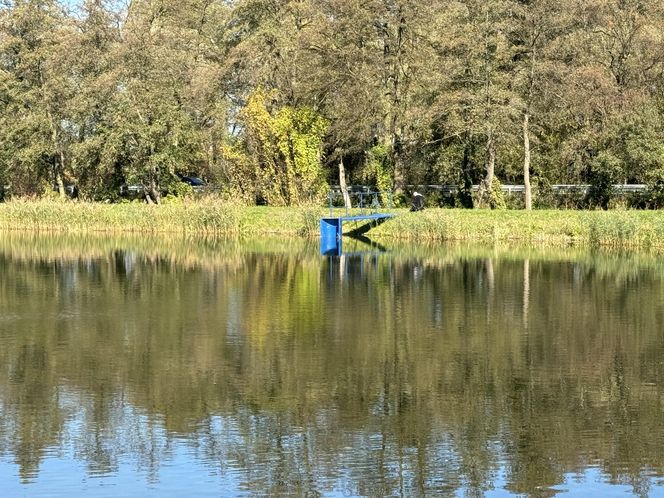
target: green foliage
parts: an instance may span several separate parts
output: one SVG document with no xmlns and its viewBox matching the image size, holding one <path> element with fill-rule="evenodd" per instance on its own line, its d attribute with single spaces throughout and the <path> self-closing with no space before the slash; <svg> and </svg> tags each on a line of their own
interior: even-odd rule
<svg viewBox="0 0 664 498">
<path fill-rule="evenodd" d="M 221 163 L 218 171 L 215 172 L 217 179 L 221 181 L 226 195 L 243 204 L 252 204 L 256 202 L 259 190 L 255 180 L 255 171 L 249 154 L 244 147 L 244 143 L 237 140 L 230 140 L 220 146 Z"/>
<path fill-rule="evenodd" d="M 646 184 L 648 189 L 646 194 L 645 201 L 646 207 L 653 209 L 660 209 L 664 207 L 664 168 L 658 168 L 649 171 L 646 175 Z"/>
<path fill-rule="evenodd" d="M 311 207 L 305 208 L 302 212 L 302 217 L 303 223 L 302 227 L 298 232 L 299 235 L 307 237 L 314 237 L 319 235 L 321 214 L 321 209 Z"/>
<path fill-rule="evenodd" d="M 328 123 L 310 108 L 303 107 L 297 108 L 287 106 L 282 108 L 276 113 L 273 123 L 274 132 L 277 142 L 277 146 L 285 164 L 286 174 L 288 181 L 290 204 L 295 204 L 320 200 L 327 190 L 321 165 L 322 146 Z"/>
<path fill-rule="evenodd" d="M 241 226 L 240 218 L 236 207 L 219 201 L 183 202 L 168 202 L 162 206 L 152 206 L 142 203 L 105 204 L 49 199 L 44 199 L 37 201 L 13 200 L 0 205 L 0 227 L 4 229 L 23 229 L 74 232 L 152 232 L 164 232 L 218 234 L 238 234 Z"/>
<path fill-rule="evenodd" d="M 27 229 L 68 232 L 174 233 L 192 234 L 249 235 L 281 234 L 311 237 L 318 235 L 318 222 L 324 211 L 316 207 L 242 207 L 218 200 L 206 199 L 199 201 L 185 200 L 181 197 L 167 197 L 162 206 L 152 206 L 141 203 L 108 204 L 64 201 L 56 199 L 34 201 L 12 200 L 0 204 L 0 229 Z M 398 217 L 371 229 L 370 237 L 440 241 L 516 242 L 528 244 L 562 246 L 570 245 L 627 248 L 646 248 L 664 250 L 664 224 L 660 213 L 652 211 L 567 211 L 537 210 L 533 211 L 441 209 L 430 208 L 415 214 L 400 209 Z"/>
<path fill-rule="evenodd" d="M 474 195 L 474 203 L 479 206 L 483 206 L 492 209 L 506 209 L 507 206 L 504 194 L 502 190 L 500 181 L 494 176 L 491 184 L 491 188 L 486 192 L 482 193 L 481 191 Z M 485 195 L 483 199 L 479 199 L 481 195 Z"/>
<path fill-rule="evenodd" d="M 41 181 L 54 182 L 65 173 L 65 166 L 62 162 L 62 155 L 72 137 L 65 125 L 67 103 L 72 94 L 72 81 L 65 77 L 67 47 L 66 43 L 72 27 L 71 20 L 66 18 L 55 1 L 47 0 L 42 2 L 20 2 L 0 10 L 0 127 L 3 131 L 0 135 L 0 171 L 10 178 L 13 192 L 19 194 L 36 194 Z"/>
<path fill-rule="evenodd" d="M 328 125 L 326 121 L 310 108 L 285 106 L 271 112 L 270 100 L 275 96 L 259 89 L 250 98 L 240 115 L 244 128 L 244 141 L 234 147 L 230 147 L 226 157 L 246 180 L 254 183 L 256 198 L 268 205 L 294 205 L 319 201 L 323 198 L 327 189 L 322 168 L 321 161 L 323 139 Z"/>
<path fill-rule="evenodd" d="M 489 201 L 489 204 L 492 209 L 506 209 L 507 206 L 504 194 L 501 187 L 501 183 L 496 176 L 494 177 L 492 182 Z"/>
<path fill-rule="evenodd" d="M 609 152 L 601 152 L 592 162 L 588 176 L 590 185 L 586 199 L 590 207 L 600 207 L 607 210 L 613 191 L 613 185 L 618 182 L 623 172 L 622 164 L 620 160 Z"/>
<path fill-rule="evenodd" d="M 384 192 L 391 191 L 393 186 L 392 183 L 392 176 L 393 168 L 390 162 L 390 157 L 388 151 L 384 144 L 379 144 L 370 148 L 366 156 L 366 160 L 363 169 L 361 170 L 360 177 L 363 181 L 371 185 L 375 185 L 377 190 Z"/>
<path fill-rule="evenodd" d="M 516 242 L 528 245 L 566 246 L 571 245 L 587 247 L 644 248 L 664 250 L 664 224 L 660 213 L 651 211 L 575 211 L 537 210 L 532 211 L 492 210 L 429 209 L 416 213 L 405 213 L 371 230 L 370 236 L 374 238 L 388 238 L 414 240 L 494 242 Z"/>
<path fill-rule="evenodd" d="M 350 177 L 386 190 L 408 191 L 406 184 L 445 184 L 465 187 L 452 202 L 471 208 L 470 186 L 479 183 L 495 160 L 495 174 L 502 182 L 517 183 L 522 176 L 526 129 L 534 176 L 551 184 L 592 183 L 587 199 L 540 199 L 539 206 L 597 207 L 661 205 L 657 199 L 611 200 L 610 183 L 649 183 L 652 172 L 664 168 L 664 122 L 661 109 L 662 63 L 658 50 L 664 21 L 659 3 L 614 3 L 598 0 L 589 18 L 582 2 L 463 1 L 452 4 L 403 1 L 396 10 L 380 2 L 274 2 L 247 0 L 208 3 L 136 0 L 127 13 L 114 3 L 89 1 L 70 14 L 55 0 L 7 2 L 0 11 L 0 177 L 16 196 L 42 195 L 45 185 L 77 184 L 83 199 L 117 202 L 120 184 L 144 184 L 157 201 L 160 193 L 179 195 L 175 174 L 194 174 L 216 183 L 224 193 L 243 203 L 290 205 L 319 201 L 326 188 L 322 159 L 327 152 L 341 151 Z M 482 203 L 497 209 L 504 204 L 494 187 Z"/>
</svg>

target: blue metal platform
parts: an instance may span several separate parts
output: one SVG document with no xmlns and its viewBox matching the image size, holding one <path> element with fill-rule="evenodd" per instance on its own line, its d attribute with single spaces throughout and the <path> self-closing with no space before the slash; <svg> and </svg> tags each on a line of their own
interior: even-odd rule
<svg viewBox="0 0 664 498">
<path fill-rule="evenodd" d="M 321 240 L 320 251 L 322 255 L 341 255 L 342 247 L 343 223 L 347 221 L 357 222 L 366 221 L 370 222 L 388 219 L 395 216 L 388 211 L 392 209 L 392 193 L 388 191 L 383 192 L 367 189 L 360 192 L 349 192 L 349 200 L 351 196 L 356 200 L 352 207 L 348 205 L 342 208 L 334 208 L 341 193 L 336 191 L 329 191 L 328 196 L 330 213 L 328 217 L 323 217 L 320 221 L 320 234 Z"/>
<path fill-rule="evenodd" d="M 369 214 L 352 215 L 339 217 L 325 217 L 320 220 L 320 251 L 322 255 L 341 255 L 342 251 L 343 222 L 348 221 L 374 221 L 392 218 L 395 214 L 387 213 L 373 213 Z"/>
<path fill-rule="evenodd" d="M 323 220 L 330 219 L 339 219 L 343 221 L 341 222 L 348 221 L 352 221 L 375 220 L 389 218 L 396 216 L 390 213 L 373 213 L 371 214 L 350 215 L 337 218 L 323 218 Z"/>
</svg>

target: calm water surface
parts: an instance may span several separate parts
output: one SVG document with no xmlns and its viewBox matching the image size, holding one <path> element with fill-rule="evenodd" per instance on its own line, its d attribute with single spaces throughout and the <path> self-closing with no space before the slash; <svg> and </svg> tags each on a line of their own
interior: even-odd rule
<svg viewBox="0 0 664 498">
<path fill-rule="evenodd" d="M 664 496 L 664 260 L 655 256 L 600 254 L 572 251 L 518 251 L 461 247 L 409 248 L 390 247 L 388 253 L 366 252 L 321 258 L 316 242 L 241 242 L 0 234 L 0 483 L 2 496 L 555 496 Z"/>
</svg>

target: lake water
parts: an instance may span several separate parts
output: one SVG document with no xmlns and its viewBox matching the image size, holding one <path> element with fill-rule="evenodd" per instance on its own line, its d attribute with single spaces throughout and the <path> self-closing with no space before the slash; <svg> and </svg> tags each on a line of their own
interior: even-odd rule
<svg viewBox="0 0 664 498">
<path fill-rule="evenodd" d="M 385 253 L 374 252 L 370 246 L 345 244 L 350 253 L 338 258 L 319 256 L 317 242 L 289 241 L 232 242 L 216 240 L 45 236 L 3 233 L 0 237 L 0 489 L 1 496 L 513 496 L 664 496 L 664 259 L 658 256 L 470 247 L 388 247 Z"/>
</svg>

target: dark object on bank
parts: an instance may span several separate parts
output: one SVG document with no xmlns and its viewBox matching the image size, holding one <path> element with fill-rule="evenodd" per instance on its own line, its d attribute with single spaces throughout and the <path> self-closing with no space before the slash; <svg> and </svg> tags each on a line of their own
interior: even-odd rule
<svg viewBox="0 0 664 498">
<path fill-rule="evenodd" d="M 120 196 L 129 199 L 141 199 L 145 197 L 146 187 L 141 184 L 135 184 L 133 185 L 122 185 L 119 190 Z M 191 186 L 194 193 L 202 193 L 207 190 L 209 186 L 204 181 L 198 177 L 192 176 L 177 175 L 179 180 L 184 183 Z M 170 192 L 163 188 L 160 194 L 165 197 Z"/>
<path fill-rule="evenodd" d="M 64 192 L 66 196 L 72 199 L 77 199 L 79 195 L 79 190 L 77 185 L 73 184 L 64 185 Z M 53 182 L 52 189 L 55 192 L 59 192 L 59 186 Z"/>
<path fill-rule="evenodd" d="M 197 177 L 187 176 L 181 176 L 180 178 L 183 182 L 188 184 L 193 187 L 203 187 L 206 183 L 201 179 Z"/>
<path fill-rule="evenodd" d="M 413 195 L 411 207 L 410 211 L 413 212 L 420 211 L 424 209 L 424 196 L 418 192 L 414 192 Z"/>
</svg>

